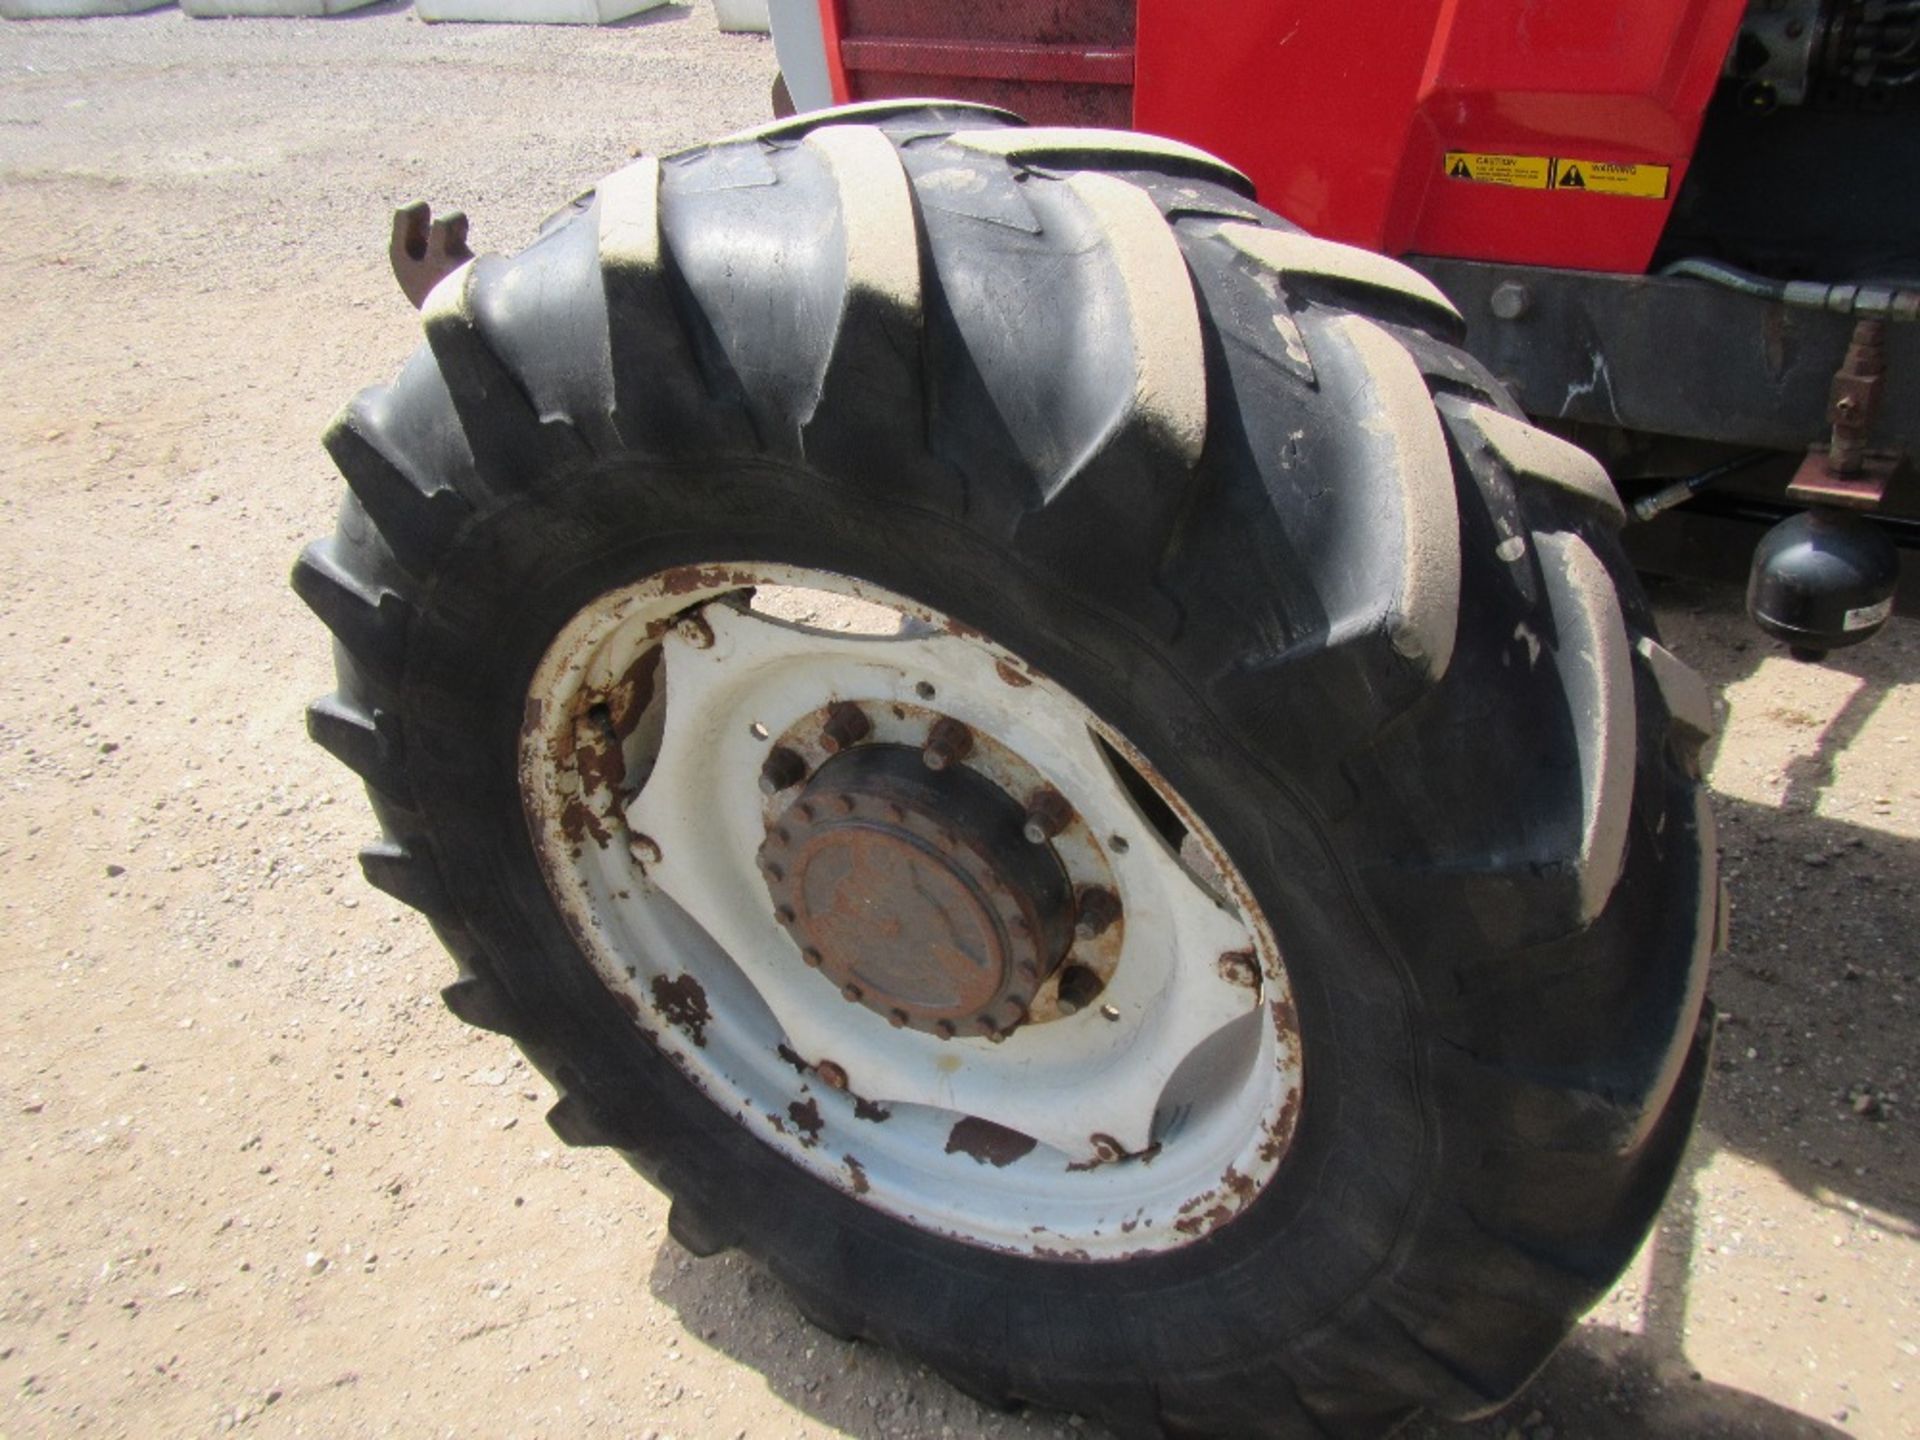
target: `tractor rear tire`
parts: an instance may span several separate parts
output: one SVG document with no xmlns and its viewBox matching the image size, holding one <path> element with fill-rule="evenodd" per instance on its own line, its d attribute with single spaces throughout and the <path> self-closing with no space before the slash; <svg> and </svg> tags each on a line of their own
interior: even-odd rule
<svg viewBox="0 0 1920 1440">
<path fill-rule="evenodd" d="M 1507 1402 L 1636 1253 L 1675 1172 L 1698 1102 L 1712 1026 L 1703 994 L 1720 893 L 1698 759 L 1715 721 L 1703 684 L 1665 650 L 1616 538 L 1621 506 L 1595 461 L 1530 425 L 1497 383 L 1457 347 L 1462 323 L 1436 289 L 1395 262 L 1307 236 L 1257 204 L 1235 171 L 1186 147 L 1128 133 L 1027 128 L 980 107 L 916 104 L 811 114 L 621 171 L 513 258 L 480 257 L 443 281 L 424 307 L 426 343 L 391 384 L 356 398 L 325 440 L 349 487 L 335 534 L 301 556 L 292 583 L 335 633 L 339 691 L 311 708 L 311 735 L 365 779 L 384 837 L 362 855 L 368 880 L 424 912 L 461 967 L 445 998 L 461 1020 L 512 1036 L 561 1092 L 550 1121 L 567 1142 L 611 1145 L 672 1198 L 672 1233 L 696 1253 L 742 1248 L 828 1330 L 894 1346 L 993 1406 L 1031 1402 L 1090 1415 L 1123 1436 L 1366 1436 L 1423 1411 L 1467 1419 Z M 718 1105 L 662 1041 L 686 994 L 617 992 L 593 966 L 561 900 L 529 812 L 524 748 L 557 635 L 621 586 L 740 561 L 856 578 L 1005 649 L 1112 730 L 1230 857 L 1281 957 L 1303 1074 L 1282 1155 L 1227 1206 L 1131 1253 L 1010 1250 L 906 1219 L 794 1158 L 791 1127 Z"/>
</svg>

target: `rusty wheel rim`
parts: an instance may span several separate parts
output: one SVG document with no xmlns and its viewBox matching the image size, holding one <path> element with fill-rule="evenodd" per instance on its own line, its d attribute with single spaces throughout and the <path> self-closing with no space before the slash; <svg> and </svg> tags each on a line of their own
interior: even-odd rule
<svg viewBox="0 0 1920 1440">
<path fill-rule="evenodd" d="M 1118 733 L 1016 654 L 918 604 L 850 578 L 774 565 L 721 564 L 668 571 L 598 598 L 549 645 L 530 689 L 520 752 L 520 792 L 547 887 L 582 951 L 641 1031 L 722 1110 L 817 1178 L 917 1226 L 997 1250 L 1099 1261 L 1178 1247 L 1230 1221 L 1279 1170 L 1299 1111 L 1302 1059 L 1284 963 L 1248 886 L 1201 822 Z M 819 597 L 856 617 L 853 631 L 808 622 Z"/>
</svg>

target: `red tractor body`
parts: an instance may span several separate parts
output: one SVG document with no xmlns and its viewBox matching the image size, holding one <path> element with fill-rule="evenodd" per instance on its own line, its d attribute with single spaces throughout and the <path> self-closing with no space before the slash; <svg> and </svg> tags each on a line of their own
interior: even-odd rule
<svg viewBox="0 0 1920 1440">
<path fill-rule="evenodd" d="M 1034 122 L 1121 125 L 1182 139 L 1227 158 L 1252 177 L 1264 202 L 1314 233 L 1384 251 L 1615 271 L 1644 271 L 1661 238 L 1746 0 L 1633 0 L 1606 6 L 1526 0 L 1414 0 L 1390 5 L 1281 3 L 1194 5 L 1177 0 L 1078 5 L 1037 0 L 959 7 L 922 0 L 825 0 L 828 64 L 838 102 L 942 92 L 1007 105 Z"/>
<path fill-rule="evenodd" d="M 1861 580 L 1811 606 L 1831 615 L 1803 626 L 1778 623 L 1764 594 L 1781 581 L 1770 562 L 1754 569 L 1751 603 L 1761 624 L 1811 654 L 1866 637 L 1847 617 L 1885 613 L 1878 596 L 1920 538 L 1912 485 L 1897 478 L 1920 408 L 1920 325 L 1920 217 L 1920 152 L 1911 128 L 1920 91 L 1920 0 L 1400 0 L 1398 4 L 1292 0 L 1196 5 L 1177 0 L 819 0 L 810 105 L 945 95 L 1004 107 L 1036 125 L 1129 128 L 1182 140 L 1238 166 L 1267 207 L 1312 233 L 1406 259 L 1447 293 L 1466 321 L 1466 345 L 1532 417 L 1596 453 L 1643 520 L 1628 541 L 1647 568 L 1742 578 L 1761 532 L 1808 504 L 1848 509 L 1830 525 Z"/>
</svg>

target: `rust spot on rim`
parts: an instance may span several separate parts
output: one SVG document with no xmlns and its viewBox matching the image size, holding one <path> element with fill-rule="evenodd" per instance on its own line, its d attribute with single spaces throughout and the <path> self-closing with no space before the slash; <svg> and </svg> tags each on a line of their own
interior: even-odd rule
<svg viewBox="0 0 1920 1440">
<path fill-rule="evenodd" d="M 879 1104 L 855 1094 L 855 1118 L 873 1123 L 882 1123 L 891 1118 L 891 1112 Z"/>
<path fill-rule="evenodd" d="M 622 740 L 631 735 L 654 698 L 662 651 L 658 646 L 650 646 L 637 657 L 620 679 L 607 693 L 605 701 L 614 734 Z"/>
<path fill-rule="evenodd" d="M 1279 1114 L 1267 1125 L 1265 1137 L 1259 1151 L 1260 1159 L 1265 1163 L 1271 1163 L 1278 1160 L 1290 1146 L 1300 1108 L 1300 1093 L 1297 1087 L 1290 1091 Z"/>
<path fill-rule="evenodd" d="M 732 570 L 722 566 L 683 566 L 662 572 L 658 578 L 663 593 L 670 596 L 687 594 L 695 591 L 731 588 L 745 588 L 754 584 L 754 577 L 748 572 Z"/>
<path fill-rule="evenodd" d="M 857 1195 L 866 1195 L 870 1189 L 870 1184 L 863 1166 L 851 1155 L 843 1156 L 843 1161 L 847 1168 L 853 1192 Z"/>
<path fill-rule="evenodd" d="M 651 982 L 651 992 L 655 1008 L 666 1022 L 684 1031 L 696 1046 L 704 1047 L 706 1027 L 711 1019 L 711 1013 L 703 987 L 692 975 L 684 974 L 674 979 L 656 975 Z"/>
<path fill-rule="evenodd" d="M 569 798 L 563 807 L 559 819 L 562 832 L 566 839 L 577 851 L 589 837 L 602 848 L 611 844 L 612 837 L 598 814 L 579 797 L 575 796 Z"/>
<path fill-rule="evenodd" d="M 967 1116 L 955 1124 L 946 1143 L 945 1152 L 966 1154 L 977 1162 L 1003 1168 L 1022 1158 L 1033 1150 L 1037 1143 L 1032 1137 L 977 1117 Z"/>
<path fill-rule="evenodd" d="M 1026 688 L 1032 684 L 1031 678 L 1021 672 L 1005 660 L 998 660 L 995 665 L 996 672 L 1002 681 L 1011 687 Z"/>
<path fill-rule="evenodd" d="M 804 1101 L 795 1101 L 788 1106 L 788 1114 L 792 1121 L 797 1135 L 803 1146 L 810 1148 L 816 1144 L 824 1127 L 824 1123 L 815 1100 L 810 1098 Z"/>
</svg>

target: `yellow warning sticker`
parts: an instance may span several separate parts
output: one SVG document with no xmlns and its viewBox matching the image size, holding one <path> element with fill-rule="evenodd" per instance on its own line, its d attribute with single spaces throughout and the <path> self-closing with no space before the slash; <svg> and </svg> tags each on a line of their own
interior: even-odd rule
<svg viewBox="0 0 1920 1440">
<path fill-rule="evenodd" d="M 1671 168 L 1660 164 L 1607 162 L 1576 159 L 1561 159 L 1556 162 L 1554 189 L 1585 190 L 1595 193 L 1658 199 L 1666 198 Z"/>
<path fill-rule="evenodd" d="M 1449 151 L 1444 154 L 1444 171 L 1451 178 L 1501 186 L 1543 190 L 1552 187 L 1553 161 L 1548 157 Z"/>
<path fill-rule="evenodd" d="M 1669 189 L 1670 167 L 1664 165 L 1456 151 L 1446 151 L 1443 157 L 1443 171 L 1449 178 L 1513 188 L 1582 191 L 1599 194 L 1664 199 Z"/>
</svg>

